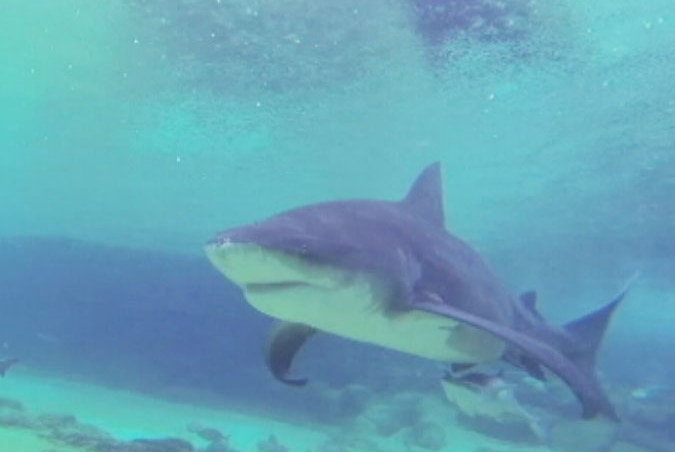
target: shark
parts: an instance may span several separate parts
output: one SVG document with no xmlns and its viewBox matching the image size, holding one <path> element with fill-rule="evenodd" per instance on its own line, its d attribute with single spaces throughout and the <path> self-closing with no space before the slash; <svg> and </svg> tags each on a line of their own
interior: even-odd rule
<svg viewBox="0 0 675 452">
<path fill-rule="evenodd" d="M 617 413 L 598 380 L 595 370 L 596 355 L 612 315 L 629 290 L 630 282 L 607 304 L 584 316 L 560 326 L 548 322 L 538 310 L 536 292 L 527 292 L 520 296 L 511 295 L 485 259 L 473 247 L 446 229 L 441 162 L 433 162 L 420 173 L 405 196 L 400 200 L 354 199 L 329 201 L 298 207 L 249 224 L 233 227 L 217 234 L 205 246 L 205 253 L 216 269 L 239 287 L 250 306 L 280 321 L 270 335 L 265 354 L 267 366 L 275 378 L 290 385 L 301 386 L 307 384 L 307 378 L 292 377 L 291 369 L 294 358 L 308 340 L 319 331 L 454 365 L 465 370 L 482 364 L 504 361 L 539 379 L 546 379 L 551 372 L 565 383 L 580 402 L 583 418 L 602 416 L 618 421 Z"/>
</svg>

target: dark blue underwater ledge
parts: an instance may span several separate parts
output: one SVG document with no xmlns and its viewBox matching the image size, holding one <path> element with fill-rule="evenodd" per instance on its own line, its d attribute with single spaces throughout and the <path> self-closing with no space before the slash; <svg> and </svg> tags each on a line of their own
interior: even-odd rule
<svg viewBox="0 0 675 452">
<path fill-rule="evenodd" d="M 257 411 L 282 412 L 286 417 L 310 415 L 315 418 L 323 403 L 315 392 L 294 390 L 280 385 L 269 376 L 263 362 L 263 350 L 272 321 L 249 307 L 238 289 L 218 274 L 205 257 L 104 246 L 66 239 L 41 237 L 0 240 L 0 340 L 7 348 L 0 353 L 20 357 L 24 369 L 92 381 L 110 386 L 211 404 L 237 404 Z M 432 387 L 435 391 L 440 371 L 434 363 L 326 336 L 319 337 L 298 357 L 297 372 L 308 374 L 316 381 L 339 388 L 355 381 L 383 391 Z"/>
<path fill-rule="evenodd" d="M 25 369 L 90 380 L 106 385 L 151 393 L 161 396 L 193 399 L 200 398 L 199 402 L 236 404 L 256 410 L 316 417 L 324 402 L 311 391 L 299 391 L 284 387 L 274 382 L 263 365 L 262 354 L 271 320 L 253 310 L 242 297 L 240 291 L 217 274 L 205 257 L 104 246 L 65 239 L 43 237 L 0 240 L 0 342 L 6 349 L 1 353 L 20 357 Z M 436 391 L 441 370 L 438 364 L 322 335 L 299 356 L 297 372 L 336 388 L 355 382 L 382 392 L 409 390 Z M 652 372 L 639 364 L 645 350 L 663 355 L 662 365 L 668 365 L 670 338 L 612 334 L 601 353 L 600 370 L 609 381 L 644 382 L 644 372 Z M 662 368 L 662 372 L 672 375 L 675 369 Z"/>
</svg>

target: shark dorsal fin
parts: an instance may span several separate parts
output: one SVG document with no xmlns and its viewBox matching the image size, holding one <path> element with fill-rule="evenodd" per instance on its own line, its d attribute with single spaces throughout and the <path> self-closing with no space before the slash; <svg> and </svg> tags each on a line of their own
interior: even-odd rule
<svg viewBox="0 0 675 452">
<path fill-rule="evenodd" d="M 538 311 L 536 305 L 537 303 L 537 293 L 534 291 L 528 291 L 521 294 L 519 298 L 525 308 L 532 314 L 539 319 L 544 319 Z"/>
<path fill-rule="evenodd" d="M 415 214 L 440 227 L 444 227 L 445 221 L 442 183 L 441 168 L 440 162 L 434 162 L 425 168 L 420 174 L 412 185 L 402 203 Z"/>
</svg>

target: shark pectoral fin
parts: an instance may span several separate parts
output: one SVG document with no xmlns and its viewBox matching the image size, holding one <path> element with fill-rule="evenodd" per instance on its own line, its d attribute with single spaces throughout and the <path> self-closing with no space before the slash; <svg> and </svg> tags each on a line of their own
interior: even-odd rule
<svg viewBox="0 0 675 452">
<path fill-rule="evenodd" d="M 414 300 L 410 308 L 415 309 L 458 320 L 488 332 L 516 347 L 549 369 L 563 380 L 570 388 L 582 405 L 584 418 L 590 418 L 602 414 L 613 420 L 619 420 L 611 403 L 605 394 L 591 369 L 577 364 L 549 345 L 512 329 L 447 305 L 423 300 Z"/>
<path fill-rule="evenodd" d="M 298 351 L 305 343 L 317 330 L 314 328 L 300 323 L 280 322 L 271 332 L 265 353 L 266 364 L 273 375 L 277 380 L 283 383 L 294 386 L 303 386 L 309 381 L 305 378 L 289 378 L 288 374 L 294 358 Z"/>
</svg>

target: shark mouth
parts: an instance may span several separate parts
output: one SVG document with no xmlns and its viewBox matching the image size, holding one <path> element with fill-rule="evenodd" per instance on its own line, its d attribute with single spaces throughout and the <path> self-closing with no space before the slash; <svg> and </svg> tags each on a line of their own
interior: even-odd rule
<svg viewBox="0 0 675 452">
<path fill-rule="evenodd" d="M 295 289 L 302 287 L 307 287 L 311 285 L 301 281 L 281 281 L 279 282 L 253 283 L 244 284 L 244 290 L 249 293 L 263 293 L 276 292 Z"/>
<path fill-rule="evenodd" d="M 313 266 L 298 256 L 275 250 L 253 243 L 242 243 L 224 242 L 224 244 L 209 244 L 206 248 L 207 254 L 214 265 L 227 277 L 247 293 L 259 295 L 281 293 L 298 289 L 306 289 L 311 287 L 329 290 L 335 288 L 338 283 L 344 280 L 344 276 L 341 272 L 331 268 Z"/>
</svg>

